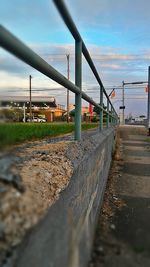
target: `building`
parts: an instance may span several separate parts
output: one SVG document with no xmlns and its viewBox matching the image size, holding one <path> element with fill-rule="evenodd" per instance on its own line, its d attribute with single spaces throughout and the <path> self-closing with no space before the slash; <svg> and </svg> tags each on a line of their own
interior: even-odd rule
<svg viewBox="0 0 150 267">
<path fill-rule="evenodd" d="M 63 105 L 56 104 L 56 99 L 53 97 L 44 97 L 46 96 L 40 97 L 36 96 L 35 98 L 33 95 L 32 100 L 32 107 L 31 109 L 32 113 L 32 117 L 41 117 L 45 118 L 48 122 L 52 122 L 61 118 L 66 111 Z M 6 110 L 8 110 L 11 112 L 19 110 L 18 111 L 18 116 L 17 121 L 22 121 L 24 116 L 26 121 L 29 117 L 30 115 L 30 106 L 29 97 L 23 96 L 9 96 L 5 97 L 5 96 L 0 100 L 1 106 L 0 104 L 1 114 L 6 114 Z"/>
</svg>

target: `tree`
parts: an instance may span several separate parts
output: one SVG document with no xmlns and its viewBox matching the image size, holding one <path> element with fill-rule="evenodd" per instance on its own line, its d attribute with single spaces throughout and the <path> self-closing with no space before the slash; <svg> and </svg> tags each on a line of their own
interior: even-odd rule
<svg viewBox="0 0 150 267">
<path fill-rule="evenodd" d="M 0 112 L 1 116 L 7 120 L 5 121 L 9 120 L 7 121 L 14 121 L 18 122 L 23 120 L 23 110 L 18 108 L 14 108 L 12 109 L 2 109 Z"/>
</svg>

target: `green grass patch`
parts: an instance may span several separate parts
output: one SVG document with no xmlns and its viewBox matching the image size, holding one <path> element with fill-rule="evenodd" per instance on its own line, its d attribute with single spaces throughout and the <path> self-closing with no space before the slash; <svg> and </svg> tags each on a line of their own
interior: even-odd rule
<svg viewBox="0 0 150 267">
<path fill-rule="evenodd" d="M 132 249 L 137 253 L 143 253 L 145 250 L 146 249 L 142 246 L 136 246 Z"/>
<path fill-rule="evenodd" d="M 72 123 L 66 124 L 68 123 L 56 123 L 58 124 L 40 123 L 24 123 L 1 123 L 0 126 L 0 147 L 2 147 L 15 144 L 20 142 L 37 139 L 40 139 L 44 137 L 52 137 L 60 135 L 69 133 L 74 131 L 74 124 Z M 82 130 L 85 130 L 98 127 L 98 123 L 83 123 L 82 126 Z"/>
</svg>

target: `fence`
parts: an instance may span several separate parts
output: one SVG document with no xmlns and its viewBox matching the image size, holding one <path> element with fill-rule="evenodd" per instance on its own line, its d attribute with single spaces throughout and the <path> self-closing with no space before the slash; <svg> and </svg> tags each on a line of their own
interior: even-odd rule
<svg viewBox="0 0 150 267">
<path fill-rule="evenodd" d="M 71 91 L 75 94 L 75 140 L 81 140 L 81 98 L 92 104 L 94 106 L 99 108 L 100 112 L 100 130 L 104 129 L 103 128 L 103 113 L 105 113 L 107 117 L 107 127 L 109 127 L 109 124 L 114 125 L 118 123 L 118 117 L 116 112 L 105 89 L 97 71 L 95 66 L 85 45 L 63 1 L 64 0 L 53 0 L 63 19 L 65 23 L 75 40 L 75 84 L 74 84 L 55 69 L 32 50 L 1 25 L 0 26 L 0 44 L 3 48 L 34 68 L 53 80 Z M 95 101 L 82 91 L 82 54 L 83 54 L 93 73 L 100 87 L 100 104 L 97 104 Z M 107 106 L 105 110 L 103 102 L 103 97 L 105 94 L 107 101 Z"/>
</svg>

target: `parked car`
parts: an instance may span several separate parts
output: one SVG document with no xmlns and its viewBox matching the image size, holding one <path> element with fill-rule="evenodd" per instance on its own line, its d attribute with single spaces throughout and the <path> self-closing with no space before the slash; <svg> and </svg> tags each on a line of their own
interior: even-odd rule
<svg viewBox="0 0 150 267">
<path fill-rule="evenodd" d="M 29 117 L 27 120 L 27 122 L 37 122 L 46 123 L 46 119 L 45 118 L 41 118 L 35 117 L 33 119 L 32 117 L 32 121 Z"/>
</svg>

